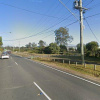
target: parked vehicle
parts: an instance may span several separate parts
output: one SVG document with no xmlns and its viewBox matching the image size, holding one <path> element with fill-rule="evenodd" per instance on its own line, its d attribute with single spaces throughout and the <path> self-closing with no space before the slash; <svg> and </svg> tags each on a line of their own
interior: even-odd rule
<svg viewBox="0 0 100 100">
<path fill-rule="evenodd" d="M 9 54 L 7 52 L 3 52 L 1 55 L 2 60 L 3 59 L 7 59 L 5 58 L 9 59 Z"/>
</svg>

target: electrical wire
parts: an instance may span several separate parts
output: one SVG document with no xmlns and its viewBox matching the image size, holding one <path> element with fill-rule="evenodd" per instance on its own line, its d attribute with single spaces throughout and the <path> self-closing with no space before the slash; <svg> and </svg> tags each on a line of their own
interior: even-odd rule
<svg viewBox="0 0 100 100">
<path fill-rule="evenodd" d="M 97 8 L 96 7 L 100 6 L 100 3 L 99 3 L 97 4 L 96 4 L 92 6 L 89 8 L 88 7 L 89 11 L 91 9 Z"/>
<path fill-rule="evenodd" d="M 95 0 L 91 0 L 88 4 L 84 5 L 87 6 L 93 2 Z"/>
<path fill-rule="evenodd" d="M 60 0 L 58 1 L 71 13 L 80 23 L 80 20 L 76 17 L 74 13 L 72 13 L 72 11 Z"/>
<path fill-rule="evenodd" d="M 66 26 L 67 27 L 74 24 L 78 22 L 79 21 L 75 21 L 71 23 Z M 54 33 L 52 33 L 42 38 L 41 39 L 47 38 L 48 37 L 54 34 Z M 51 33 L 53 31 L 54 32 L 54 30 L 51 30 Z M 37 40 L 39 40 L 38 38 Z M 35 40 L 35 42 L 36 42 L 36 41 Z"/>
<path fill-rule="evenodd" d="M 17 7 L 15 7 L 15 6 L 3 3 L 0 3 L 1 4 L 6 5 L 12 7 L 23 10 L 34 13 L 37 13 L 35 12 L 34 12 L 24 9 Z M 68 0 L 66 4 L 69 2 Z M 50 15 L 49 17 L 51 17 Z M 39 12 L 39 14 L 40 14 L 40 13 Z M 26 36 L 26 38 L 27 38 L 27 37 Z"/>
<path fill-rule="evenodd" d="M 100 43 L 99 39 L 98 39 L 90 26 L 86 18 L 85 19 L 85 15 L 84 17 L 86 22 L 91 32 L 94 36 L 96 40 Z"/>
<path fill-rule="evenodd" d="M 41 20 L 45 17 L 43 16 L 37 23 L 40 25 L 38 26 L 40 28 L 39 26 L 41 25 L 43 26 L 40 27 L 44 26 L 42 25 L 43 23 L 47 23 L 52 20 L 47 21 L 47 17 L 46 16 L 45 20 Z M 54 10 L 58 8 L 57 7 L 59 6 L 59 4 L 55 7 L 57 8 L 52 9 L 53 11 L 52 12 L 56 11 Z M 57 21 L 63 18 L 61 17 L 57 19 Z M 66 5 L 69 1 L 70 1 L 71 0 L 67 1 Z M 43 21 L 42 22 L 42 23 L 39 22 Z M 49 12 L 48 10 L 47 12 Z M 52 3 L 52 5 L 53 5 L 53 4 Z M 51 7 L 50 6 L 50 8 L 51 8 Z M 60 11 L 59 12 L 60 14 Z M 58 14 L 58 13 L 57 12 L 57 14 Z M 56 21 L 55 20 L 55 22 L 56 22 Z M 36 28 L 35 27 L 35 29 L 36 29 Z"/>
<path fill-rule="evenodd" d="M 58 4 L 54 10 L 60 5 Z M 66 5 L 68 3 L 70 3 L 68 2 L 71 0 L 67 1 Z M 61 16 L 59 19 L 62 18 Z M 47 20 L 43 21 L 46 22 L 46 21 Z M 61 8 L 61 10 L 62 10 L 62 9 Z M 53 10 L 53 12 L 54 12 L 54 11 Z M 60 14 L 60 11 L 59 12 Z M 40 24 L 39 23 L 39 25 L 40 25 Z"/>
<path fill-rule="evenodd" d="M 0 4 L 4 5 L 15 8 L 25 11 L 27 11 L 27 12 L 36 14 L 48 17 L 57 18 L 59 17 L 57 17 L 48 15 L 36 12 L 32 11 L 22 8 L 11 5 L 3 3 L 0 3 Z"/>
<path fill-rule="evenodd" d="M 35 36 L 46 31 L 52 27 L 55 27 L 53 26 L 52 26 L 47 29 L 43 30 L 43 31 L 33 35 L 26 37 L 16 39 L 12 40 L 2 40 L 5 41 L 12 41 L 21 40 Z M 77 22 L 78 21 L 74 21 L 73 23 L 66 25 L 69 26 Z M 52 31 L 51 29 L 49 32 Z M 59 21 L 59 23 L 60 23 L 60 22 Z M 56 25 L 57 25 L 57 24 L 56 23 Z"/>
<path fill-rule="evenodd" d="M 100 15 L 100 13 L 98 13 L 96 14 L 85 17 L 86 18 L 94 17 L 95 16 Z"/>
<path fill-rule="evenodd" d="M 56 10 L 59 6 L 60 3 L 58 1 L 58 4 L 55 8 L 51 10 L 51 11 L 53 15 L 54 11 L 56 11 Z M 41 22 L 44 22 L 40 24 L 38 25 L 40 26 L 42 24 L 47 22 L 48 24 L 47 18 Z M 61 17 L 56 20 L 64 19 L 63 18 L 63 14 Z M 61 8 L 58 13 L 57 11 L 57 14 L 61 13 L 61 9 L 62 10 Z M 69 0 L 65 3 L 68 4 L 70 0 Z M 42 17 L 41 19 L 43 19 Z M 50 19 L 49 21 L 51 21 Z M 50 6 L 50 8 L 51 8 L 51 7 Z"/>
</svg>

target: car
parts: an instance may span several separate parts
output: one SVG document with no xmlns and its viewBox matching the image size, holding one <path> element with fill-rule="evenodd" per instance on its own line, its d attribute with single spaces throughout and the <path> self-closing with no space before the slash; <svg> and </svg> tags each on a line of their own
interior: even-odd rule
<svg viewBox="0 0 100 100">
<path fill-rule="evenodd" d="M 3 59 L 7 59 L 5 58 L 9 59 L 9 54 L 7 52 L 3 52 L 1 55 L 2 60 Z"/>
</svg>

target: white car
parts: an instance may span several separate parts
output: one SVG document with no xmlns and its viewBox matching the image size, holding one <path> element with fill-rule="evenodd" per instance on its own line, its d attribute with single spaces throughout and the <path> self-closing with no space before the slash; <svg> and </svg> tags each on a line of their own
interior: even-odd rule
<svg viewBox="0 0 100 100">
<path fill-rule="evenodd" d="M 9 54 L 7 52 L 3 52 L 1 56 L 2 59 L 7 59 L 5 58 L 9 59 Z"/>
</svg>

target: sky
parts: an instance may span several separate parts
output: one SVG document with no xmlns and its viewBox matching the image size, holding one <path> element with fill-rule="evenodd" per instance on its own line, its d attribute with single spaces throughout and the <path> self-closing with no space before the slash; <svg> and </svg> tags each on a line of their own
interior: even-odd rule
<svg viewBox="0 0 100 100">
<path fill-rule="evenodd" d="M 2 36 L 3 42 L 3 46 L 24 46 L 30 42 L 33 43 L 34 41 L 37 45 L 40 39 L 41 40 L 45 41 L 48 46 L 50 42 L 55 42 L 55 34 L 54 32 L 55 30 L 60 28 L 61 27 L 67 27 L 69 30 L 69 35 L 73 36 L 74 40 L 70 43 L 67 45 L 77 45 L 80 41 L 80 25 L 78 21 L 77 20 L 78 18 L 79 20 L 79 10 L 75 9 L 74 10 L 73 3 L 76 0 L 62 0 L 62 1 L 66 6 L 77 18 L 77 19 L 59 2 L 59 0 L 0 0 L 0 36 Z M 88 8 L 88 10 L 86 10 L 84 14 L 84 18 L 85 18 L 83 22 L 84 24 L 83 40 L 84 44 L 85 44 L 92 41 L 97 41 L 99 44 L 100 46 L 100 38 L 99 40 L 100 34 L 100 10 L 99 12 L 100 6 L 100 1 L 98 0 L 82 0 L 82 3 L 84 8 Z"/>
</svg>

